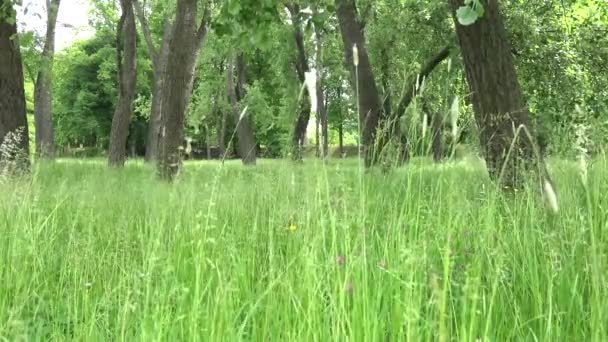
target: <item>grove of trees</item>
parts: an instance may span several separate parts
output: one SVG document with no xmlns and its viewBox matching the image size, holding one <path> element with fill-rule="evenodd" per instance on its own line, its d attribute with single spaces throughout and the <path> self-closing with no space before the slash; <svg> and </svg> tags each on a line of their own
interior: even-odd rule
<svg viewBox="0 0 608 342">
<path fill-rule="evenodd" d="M 92 0 L 91 22 L 96 34 L 61 51 L 55 51 L 54 44 L 57 15 L 64 5 L 58 0 L 46 0 L 46 34 L 17 29 L 16 10 L 20 8 L 13 0 L 0 0 L 0 141 L 4 141 L 1 164 L 21 160 L 20 165 L 29 164 L 28 120 L 35 120 L 36 159 L 79 154 L 106 155 L 110 166 L 122 167 L 128 157 L 140 156 L 156 164 L 160 178 L 174 180 L 185 157 L 221 158 L 238 156 L 245 165 L 255 165 L 257 157 L 287 157 L 300 162 L 314 149 L 319 157 L 343 156 L 346 145 L 357 146 L 366 166 L 407 163 L 410 157 L 432 154 L 437 162 L 452 154 L 457 143 L 475 145 L 487 164 L 489 176 L 508 188 L 520 186 L 525 170 L 544 170 L 544 156 L 549 153 L 567 155 L 600 151 L 608 136 L 608 77 L 608 3 L 604 1 L 545 0 L 537 1 L 464 0 L 428 1 L 400 0 L 223 0 L 119 0 Z M 25 91 L 34 87 L 33 98 Z"/>
</svg>

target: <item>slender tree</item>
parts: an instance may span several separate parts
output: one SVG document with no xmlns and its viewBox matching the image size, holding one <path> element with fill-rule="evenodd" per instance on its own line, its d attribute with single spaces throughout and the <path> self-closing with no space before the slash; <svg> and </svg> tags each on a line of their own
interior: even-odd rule
<svg viewBox="0 0 608 342">
<path fill-rule="evenodd" d="M 159 48 L 157 48 L 153 40 L 152 34 L 146 17 L 142 8 L 138 0 L 133 0 L 134 9 L 142 30 L 150 58 L 152 62 L 153 72 L 152 99 L 151 101 L 150 114 L 146 144 L 145 160 L 148 161 L 156 160 L 158 155 L 158 139 L 160 131 L 161 122 L 162 100 L 162 93 L 165 77 L 165 73 L 169 52 L 169 45 L 171 38 L 173 24 L 169 17 L 165 19 L 163 27 L 163 34 Z"/>
<path fill-rule="evenodd" d="M 54 154 L 54 134 L 52 118 L 52 80 L 55 46 L 55 31 L 58 13 L 61 0 L 46 0 L 47 20 L 47 25 L 44 46 L 41 57 L 41 64 L 36 78 L 34 96 L 35 137 L 36 151 L 38 156 L 42 158 L 52 158 Z"/>
<path fill-rule="evenodd" d="M 11 0 L 0 0 L 0 165 L 4 170 L 6 166 L 14 165 L 19 168 L 25 169 L 29 168 L 29 140 L 25 100 L 23 68 L 17 33 L 16 16 Z"/>
<path fill-rule="evenodd" d="M 317 116 L 321 129 L 321 141 L 320 156 L 324 159 L 328 157 L 329 142 L 328 125 L 328 115 L 325 101 L 323 63 L 323 28 L 320 24 L 315 23 L 314 28 L 315 32 L 316 50 L 316 60 L 315 64 L 316 68 L 316 86 L 317 108 Z M 314 12 L 316 14 L 316 7 Z"/>
<path fill-rule="evenodd" d="M 227 84 L 228 94 L 237 127 L 238 145 L 238 151 L 244 165 L 256 165 L 256 147 L 255 138 L 251 124 L 246 112 L 243 112 L 244 109 L 240 108 L 239 104 L 245 95 L 245 62 L 243 54 L 239 53 L 236 58 L 231 60 L 227 69 Z M 236 67 L 237 84 L 234 83 L 234 71 Z"/>
<path fill-rule="evenodd" d="M 300 7 L 297 3 L 292 3 L 285 5 L 290 14 L 293 29 L 293 33 L 297 52 L 295 65 L 298 79 L 302 85 L 306 82 L 306 73 L 310 70 L 305 46 L 301 20 Z M 305 141 L 307 128 L 310 118 L 311 111 L 310 96 L 308 87 L 304 87 L 292 135 L 292 158 L 297 161 L 301 161 L 303 157 L 303 146 Z"/>
<path fill-rule="evenodd" d="M 133 5 L 131 0 L 121 0 L 122 14 L 118 24 L 117 33 L 117 52 L 119 95 L 112 123 L 110 145 L 108 156 L 108 162 L 110 166 L 119 167 L 124 166 L 126 155 L 126 147 L 130 123 L 133 110 L 133 103 L 136 87 L 136 31 L 135 18 L 133 10 Z"/>
<path fill-rule="evenodd" d="M 499 6 L 499 0 L 485 0 L 485 14 L 470 25 L 463 25 L 459 22 L 456 12 L 463 4 L 463 0 L 448 0 L 453 15 L 464 64 L 477 124 L 480 130 L 480 140 L 489 173 L 491 178 L 500 180 L 505 189 L 519 187 L 523 180 L 521 171 L 534 165 L 536 161 L 541 163 L 541 169 L 544 169 L 542 161 L 535 160 L 534 150 L 536 142 L 523 131 L 516 138 L 516 131 L 522 126 L 533 135 L 528 108 L 523 98 L 512 56 L 512 50 Z"/>
<path fill-rule="evenodd" d="M 184 136 L 185 116 L 191 95 L 197 58 L 207 33 L 210 16 L 209 3 L 205 8 L 200 25 L 197 26 L 198 0 L 178 0 L 175 19 L 170 40 L 166 70 L 162 88 L 161 111 L 161 124 L 158 140 L 159 144 L 158 151 L 158 170 L 161 178 L 170 181 L 175 178 L 181 165 Z"/>
</svg>

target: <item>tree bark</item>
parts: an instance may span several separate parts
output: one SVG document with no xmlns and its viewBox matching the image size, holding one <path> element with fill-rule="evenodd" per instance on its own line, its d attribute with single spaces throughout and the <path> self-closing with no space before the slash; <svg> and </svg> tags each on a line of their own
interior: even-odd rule
<svg viewBox="0 0 608 342">
<path fill-rule="evenodd" d="M 320 134 L 320 119 L 318 111 L 317 111 L 315 119 L 315 151 L 316 157 L 321 157 L 321 153 Z"/>
<path fill-rule="evenodd" d="M 119 96 L 112 123 L 108 161 L 109 166 L 116 167 L 123 167 L 126 159 L 126 148 L 135 94 L 137 72 L 136 67 L 136 32 L 135 19 L 133 11 L 133 5 L 131 0 L 121 0 L 122 15 L 118 24 L 117 37 L 117 58 L 118 66 Z"/>
<path fill-rule="evenodd" d="M 149 122 L 146 143 L 145 161 L 149 162 L 157 159 L 158 153 L 158 139 L 160 131 L 162 106 L 162 94 L 166 68 L 169 52 L 169 44 L 173 28 L 172 22 L 168 19 L 165 20 L 160 49 L 157 49 L 153 41 L 148 22 L 138 1 L 139 0 L 133 0 L 133 6 L 142 30 L 153 68 L 153 83 Z"/>
<path fill-rule="evenodd" d="M 201 23 L 197 30 L 197 0 L 178 0 L 175 19 L 170 39 L 166 71 L 162 87 L 161 110 L 160 114 L 161 122 L 158 138 L 158 170 L 160 178 L 171 182 L 177 175 L 182 163 L 182 156 L 184 137 L 185 114 L 188 106 L 192 91 L 196 63 L 198 55 L 207 32 L 210 12 L 207 6 Z"/>
<path fill-rule="evenodd" d="M 328 121 L 327 110 L 325 102 L 324 89 L 323 59 L 322 29 L 322 28 L 315 24 L 316 45 L 317 49 L 316 53 L 316 69 L 317 73 L 316 78 L 317 112 L 317 115 L 320 120 L 321 132 L 321 146 L 320 155 L 325 160 L 328 156 L 329 135 L 328 134 Z"/>
<path fill-rule="evenodd" d="M 9 0 L 0 0 L 0 129 L 0 167 L 4 169 L 9 168 L 13 171 L 28 170 L 30 165 L 29 158 L 29 138 L 26 109 L 23 68 L 17 33 L 16 22 L 8 23 L 7 18 L 14 18 L 13 8 Z"/>
<path fill-rule="evenodd" d="M 36 152 L 39 157 L 44 158 L 53 158 L 54 152 L 54 135 L 52 117 L 52 76 L 55 47 L 55 31 L 58 12 L 60 4 L 60 0 L 46 0 L 47 18 L 47 27 L 45 41 L 43 51 L 41 57 L 41 65 L 35 82 L 34 99 L 35 135 Z"/>
<path fill-rule="evenodd" d="M 221 115 L 221 119 L 220 126 L 218 130 L 218 141 L 220 157 L 223 158 L 226 152 L 226 143 L 225 143 L 227 124 L 227 117 L 228 113 L 226 111 L 222 111 Z"/>
<path fill-rule="evenodd" d="M 512 189 L 521 186 L 523 179 L 521 171 L 533 166 L 535 141 L 531 141 L 523 131 L 516 140 L 515 133 L 519 126 L 524 126 L 533 134 L 528 110 L 520 89 L 507 34 L 500 11 L 498 0 L 488 0 L 484 3 L 485 15 L 469 26 L 460 25 L 456 17 L 456 10 L 463 5 L 463 0 L 448 0 L 453 15 L 473 104 L 477 124 L 480 130 L 480 141 L 490 177 L 498 181 L 504 167 L 504 172 L 500 181 L 504 188 Z M 510 148 L 514 140 L 513 150 Z M 509 151 L 512 155 L 507 158 Z"/>
<path fill-rule="evenodd" d="M 439 111 L 433 114 L 431 119 L 432 121 L 431 130 L 432 128 L 432 150 L 433 158 L 435 162 L 440 162 L 443 158 L 444 151 L 443 148 L 442 132 L 443 124 L 443 117 Z"/>
<path fill-rule="evenodd" d="M 342 106 L 340 105 L 338 111 L 339 109 L 339 119 L 338 130 L 339 148 L 340 158 L 344 158 L 344 125 L 343 120 L 344 122 L 342 111 Z M 342 97 L 342 94 L 341 87 L 337 87 L 337 97 L 340 101 Z"/>
<path fill-rule="evenodd" d="M 154 70 L 153 91 L 151 103 L 149 124 L 147 136 L 145 159 L 147 161 L 155 161 L 158 157 L 158 139 L 160 131 L 163 95 L 162 93 L 164 88 L 165 76 L 169 53 L 169 43 L 171 39 L 172 25 L 169 21 L 165 27 L 160 50 L 157 61 L 153 66 Z"/>
<path fill-rule="evenodd" d="M 347 64 L 351 73 L 351 82 L 355 90 L 359 105 L 360 137 L 362 152 L 365 157 L 365 165 L 368 167 L 375 163 L 376 155 L 373 147 L 376 137 L 376 131 L 379 125 L 380 120 L 383 116 L 383 110 L 378 89 L 367 51 L 363 29 L 361 24 L 357 18 L 357 10 L 354 0 L 335 0 L 336 12 L 338 18 L 344 49 Z M 358 52 L 358 65 L 354 66 L 353 49 L 356 45 Z"/>
<path fill-rule="evenodd" d="M 212 159 L 211 146 L 210 142 L 211 138 L 209 126 L 207 125 L 205 125 L 205 130 L 206 154 L 207 160 L 211 160 Z"/>
<path fill-rule="evenodd" d="M 310 118 L 311 112 L 310 96 L 308 87 L 304 86 L 300 104 L 299 105 L 298 114 L 296 119 L 292 136 L 292 159 L 300 162 L 303 158 L 303 146 L 305 142 L 307 129 Z M 286 6 L 291 16 L 294 38 L 296 45 L 297 52 L 296 67 L 297 76 L 302 85 L 306 82 L 305 76 L 309 70 L 308 60 L 306 52 L 300 17 L 300 8 L 298 4 L 291 3 Z"/>
<path fill-rule="evenodd" d="M 227 82 L 228 94 L 232 108 L 236 124 L 236 128 L 238 137 L 238 151 L 244 165 L 256 165 L 256 146 L 254 133 L 249 119 L 247 113 L 241 113 L 241 109 L 239 103 L 243 98 L 245 94 L 244 84 L 245 82 L 245 63 L 243 53 L 239 53 L 235 60 L 231 61 L 228 65 L 227 72 Z M 237 85 L 234 84 L 234 70 L 236 66 L 237 72 Z"/>
</svg>

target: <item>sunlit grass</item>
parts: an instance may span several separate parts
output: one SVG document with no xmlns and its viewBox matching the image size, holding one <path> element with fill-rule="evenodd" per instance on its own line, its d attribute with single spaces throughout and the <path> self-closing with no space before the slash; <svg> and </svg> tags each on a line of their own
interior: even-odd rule
<svg viewBox="0 0 608 342">
<path fill-rule="evenodd" d="M 606 335 L 608 308 L 606 279 L 608 166 L 603 158 L 590 165 L 588 193 L 579 181 L 576 163 L 553 161 L 552 168 L 560 201 L 560 213 L 553 216 L 544 208 L 536 189 L 506 197 L 494 190 L 481 165 L 469 160 L 438 165 L 415 159 L 411 165 L 386 174 L 374 170 L 364 175 L 365 201 L 360 201 L 357 161 L 332 161 L 326 165 L 310 159 L 300 166 L 286 161 L 261 160 L 255 168 L 246 168 L 231 160 L 222 167 L 216 162 L 188 162 L 179 180 L 172 186 L 155 180 L 154 168 L 132 160 L 124 170 L 108 170 L 103 159 L 83 161 L 65 160 L 36 166 L 32 180 L 0 185 L 0 340 L 165 340 L 174 341 L 295 340 L 304 341 L 361 340 L 395 341 L 478 340 L 601 341 Z"/>
</svg>

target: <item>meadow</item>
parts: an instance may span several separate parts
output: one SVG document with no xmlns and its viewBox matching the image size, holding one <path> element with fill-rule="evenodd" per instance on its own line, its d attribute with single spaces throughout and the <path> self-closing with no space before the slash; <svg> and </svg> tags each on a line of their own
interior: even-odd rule
<svg viewBox="0 0 608 342">
<path fill-rule="evenodd" d="M 238 162 L 189 162 L 174 185 L 158 181 L 151 166 L 133 160 L 122 170 L 108 169 L 102 160 L 63 160 L 35 165 L 31 179 L 0 183 L 0 341 L 78 340 L 83 341 L 448 341 L 603 341 L 608 335 L 608 294 L 606 256 L 608 245 L 608 162 L 600 156 L 589 163 L 586 180 L 575 162 L 553 160 L 550 165 L 560 202 L 558 214 L 546 210 L 535 185 L 511 195 L 503 194 L 489 181 L 482 165 L 472 160 L 453 161 L 438 165 L 422 159 L 386 173 L 376 170 L 361 174 L 356 160 L 306 161 L 300 166 L 288 161 L 260 160 L 257 167 L 245 168 Z"/>
</svg>

